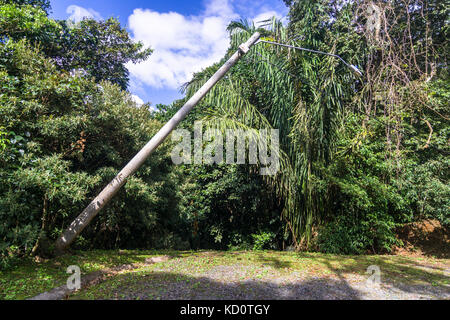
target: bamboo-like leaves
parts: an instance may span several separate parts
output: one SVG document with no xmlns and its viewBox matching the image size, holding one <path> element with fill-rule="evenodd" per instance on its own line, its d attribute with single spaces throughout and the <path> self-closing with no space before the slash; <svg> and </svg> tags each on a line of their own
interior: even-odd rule
<svg viewBox="0 0 450 320">
<path fill-rule="evenodd" d="M 307 56 L 287 48 L 282 48 L 265 43 L 259 43 L 236 65 L 228 76 L 220 81 L 207 95 L 203 105 L 207 109 L 203 121 L 205 126 L 223 131 L 230 129 L 263 129 L 274 128 L 279 130 L 280 140 L 280 170 L 278 175 L 265 177 L 266 181 L 273 187 L 283 204 L 282 214 L 296 245 L 307 244 L 311 236 L 313 226 L 321 212 L 320 201 L 316 196 L 313 181 L 315 171 L 314 161 L 326 159 L 330 156 L 333 147 L 334 133 L 340 122 L 342 114 L 340 97 L 343 93 L 342 82 L 348 80 L 335 72 L 337 61 L 330 57 Z M 231 23 L 229 27 L 231 42 L 230 55 L 257 30 L 255 26 L 243 21 Z M 289 44 L 298 45 L 299 39 L 290 40 L 287 30 L 280 21 L 273 19 L 266 30 L 260 30 L 264 37 L 269 37 L 273 41 Z M 208 69 L 196 75 L 187 86 L 188 95 L 194 92 L 210 77 L 214 69 Z M 255 131 L 254 139 L 261 139 Z"/>
</svg>

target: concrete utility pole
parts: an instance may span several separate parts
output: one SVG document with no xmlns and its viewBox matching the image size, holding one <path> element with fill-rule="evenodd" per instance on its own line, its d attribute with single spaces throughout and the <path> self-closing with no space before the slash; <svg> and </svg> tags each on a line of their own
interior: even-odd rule
<svg viewBox="0 0 450 320">
<path fill-rule="evenodd" d="M 104 207 L 126 182 L 128 177 L 137 171 L 154 150 L 160 145 L 171 132 L 186 116 L 210 90 L 249 50 L 260 38 L 260 33 L 256 32 L 245 43 L 241 44 L 238 50 L 186 103 L 158 132 L 135 156 L 118 174 L 83 211 L 58 238 L 55 244 L 56 253 L 62 253 L 75 239 L 97 214 Z"/>
</svg>

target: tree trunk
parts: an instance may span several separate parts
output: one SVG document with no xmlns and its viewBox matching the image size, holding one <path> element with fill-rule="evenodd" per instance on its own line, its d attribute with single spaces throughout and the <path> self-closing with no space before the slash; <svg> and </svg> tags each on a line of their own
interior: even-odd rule
<svg viewBox="0 0 450 320">
<path fill-rule="evenodd" d="M 42 239 L 46 236 L 45 233 L 47 229 L 48 211 L 48 198 L 46 192 L 44 195 L 43 205 L 42 216 L 42 221 L 40 233 L 33 248 L 31 252 L 32 255 L 37 255 L 41 250 L 42 243 Z"/>
</svg>

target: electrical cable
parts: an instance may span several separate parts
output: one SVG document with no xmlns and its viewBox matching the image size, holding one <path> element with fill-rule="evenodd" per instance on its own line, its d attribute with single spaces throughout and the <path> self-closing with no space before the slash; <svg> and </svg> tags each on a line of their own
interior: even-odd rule
<svg viewBox="0 0 450 320">
<path fill-rule="evenodd" d="M 331 56 L 339 59 L 356 74 L 359 76 L 363 75 L 361 71 L 355 66 L 346 62 L 345 60 L 338 55 L 325 52 L 316 50 L 299 47 L 294 46 L 270 41 L 263 40 L 259 40 L 254 44 L 262 43 L 266 43 L 280 46 L 309 52 Z"/>
</svg>

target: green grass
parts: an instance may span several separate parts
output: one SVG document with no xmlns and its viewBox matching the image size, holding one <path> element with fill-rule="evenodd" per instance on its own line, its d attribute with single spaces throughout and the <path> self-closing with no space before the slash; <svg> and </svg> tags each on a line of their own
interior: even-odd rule
<svg viewBox="0 0 450 320">
<path fill-rule="evenodd" d="M 80 267 L 82 275 L 102 269 L 120 265 L 142 262 L 147 258 L 152 256 L 171 253 L 168 251 L 157 251 L 121 250 L 121 255 L 118 250 L 93 250 L 91 251 L 82 251 L 72 254 L 68 254 L 42 262 L 37 262 L 30 258 L 23 258 L 19 265 L 5 271 L 0 271 L 0 299 L 24 299 L 29 298 L 58 286 L 65 284 L 70 274 L 66 273 L 67 267 L 71 265 L 76 265 Z"/>
<path fill-rule="evenodd" d="M 251 279 L 264 281 L 268 281 L 295 273 L 305 279 L 313 277 L 328 278 L 344 278 L 349 275 L 357 275 L 366 276 L 367 266 L 376 265 L 380 267 L 382 274 L 382 281 L 386 283 L 427 284 L 442 286 L 450 284 L 448 276 L 444 273 L 449 267 L 449 261 L 428 258 L 419 260 L 417 259 L 398 256 L 346 256 L 315 253 L 299 253 L 268 251 L 243 251 L 241 252 L 205 252 L 185 253 L 180 257 L 166 262 L 144 267 L 136 270 L 132 270 L 108 280 L 100 284 L 74 294 L 71 299 L 121 299 L 125 297 L 125 292 L 139 292 L 147 285 L 151 286 L 154 294 L 150 299 L 158 299 L 158 293 L 163 291 L 167 282 L 183 282 L 183 287 L 189 287 L 196 290 L 207 290 L 194 280 L 216 267 L 239 265 L 244 272 L 239 279 L 243 281 Z M 228 281 L 226 277 L 218 281 Z M 425 264 L 428 268 L 422 269 Z"/>
<path fill-rule="evenodd" d="M 417 258 L 383 255 L 371 255 L 349 256 L 323 254 L 268 251 L 242 251 L 212 252 L 142 251 L 136 250 L 124 251 L 120 256 L 118 250 L 103 251 L 94 250 L 64 256 L 40 263 L 25 259 L 19 266 L 11 270 L 0 272 L 0 299 L 24 299 L 64 284 L 69 275 L 65 272 L 69 265 L 79 265 L 83 274 L 119 265 L 144 262 L 147 257 L 167 254 L 176 257 L 171 260 L 127 271 L 108 279 L 104 282 L 76 293 L 72 298 L 90 299 L 121 298 L 116 289 L 124 285 L 138 289 L 149 280 L 156 289 L 154 299 L 158 298 L 158 290 L 164 290 L 164 281 L 183 281 L 194 289 L 203 290 L 193 279 L 197 276 L 204 274 L 216 267 L 225 266 L 244 266 L 240 279 L 244 280 L 249 279 L 266 280 L 295 273 L 304 277 L 341 278 L 350 275 L 366 275 L 367 266 L 374 265 L 380 266 L 383 282 L 398 282 L 410 284 L 429 284 L 439 286 L 450 285 L 449 278 L 444 272 L 450 268 L 449 259 Z"/>
</svg>

